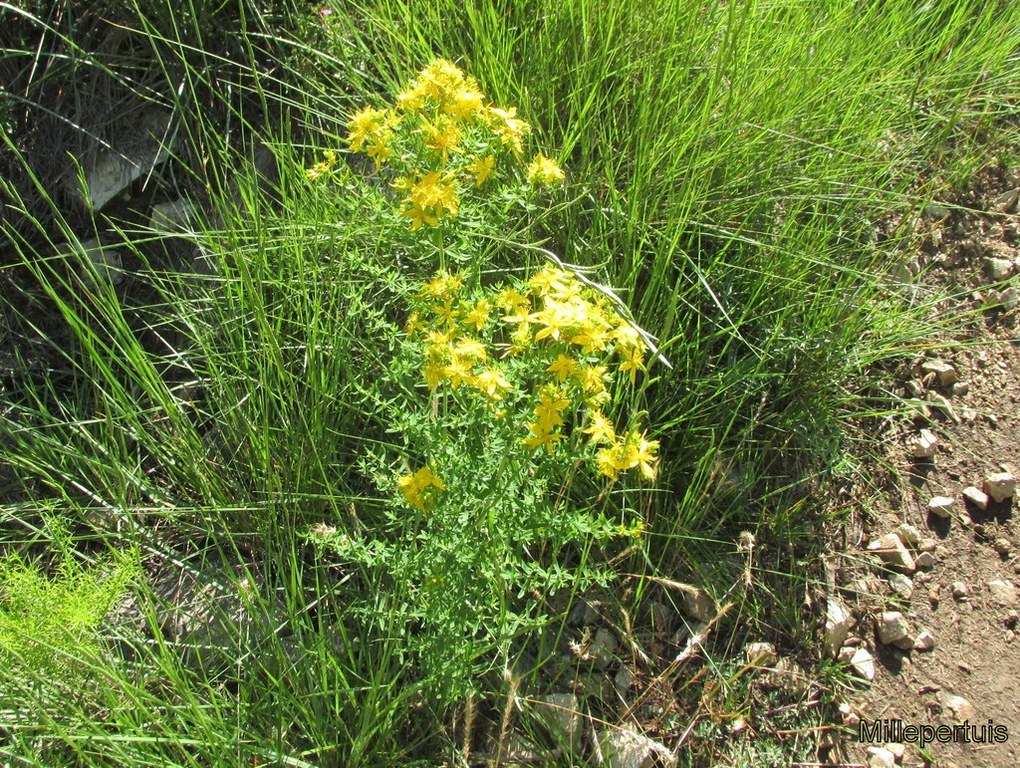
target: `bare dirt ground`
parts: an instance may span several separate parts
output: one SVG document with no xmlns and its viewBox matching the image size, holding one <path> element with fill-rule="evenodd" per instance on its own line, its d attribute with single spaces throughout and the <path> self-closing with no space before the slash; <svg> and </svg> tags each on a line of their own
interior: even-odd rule
<svg viewBox="0 0 1020 768">
<path fill-rule="evenodd" d="M 913 414 L 876 425 L 888 464 L 871 467 L 872 483 L 853 489 L 861 513 L 841 531 L 848 541 L 831 567 L 837 594 L 851 613 L 852 626 L 841 659 L 862 649 L 874 658 L 874 680 L 848 696 L 842 711 L 845 729 L 827 760 L 849 766 L 974 766 L 1004 768 L 1020 765 L 1020 527 L 1015 510 L 1017 499 L 990 500 L 986 508 L 968 486 L 984 491 L 987 476 L 1007 472 L 1020 479 L 1020 338 L 1015 277 L 1019 270 L 1020 217 L 1017 213 L 1020 170 L 997 167 L 983 171 L 974 189 L 945 206 L 932 205 L 918 224 L 922 236 L 921 285 L 952 294 L 937 310 L 946 313 L 974 311 L 969 325 L 949 338 L 938 339 L 890 377 L 889 387 L 917 404 Z M 897 534 L 909 556 L 906 563 L 888 534 Z"/>
</svg>

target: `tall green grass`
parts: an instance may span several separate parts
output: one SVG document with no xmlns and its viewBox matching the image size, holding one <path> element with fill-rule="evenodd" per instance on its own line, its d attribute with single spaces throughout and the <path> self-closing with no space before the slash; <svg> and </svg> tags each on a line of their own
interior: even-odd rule
<svg viewBox="0 0 1020 768">
<path fill-rule="evenodd" d="M 261 587 L 247 597 L 254 628 L 246 644 L 210 668 L 185 663 L 189 651 L 151 627 L 77 659 L 96 682 L 71 698 L 59 679 L 0 689 L 0 755 L 16 764 L 83 765 L 377 765 L 449 759 L 464 752 L 466 710 L 435 711 L 413 666 L 393 606 L 408 595 L 389 594 L 356 567 L 318 558 L 302 534 L 319 522 L 356 532 L 378 525 L 378 498 L 362 457 L 380 448 L 400 449 L 379 409 L 390 335 L 404 298 L 427 269 L 413 259 L 409 240 L 377 227 L 366 211 L 378 203 L 359 170 L 344 170 L 337 193 L 305 182 L 304 167 L 341 140 L 352 109 L 382 100 L 435 55 L 457 60 L 497 104 L 517 104 L 568 172 L 569 194 L 561 206 L 524 217 L 491 249 L 494 270 L 537 265 L 536 242 L 615 286 L 642 326 L 659 337 L 665 358 L 630 404 L 662 441 L 662 470 L 655 491 L 627 491 L 627 501 L 651 522 L 648 547 L 619 567 L 641 575 L 610 610 L 640 623 L 649 599 L 671 599 L 649 576 L 696 582 L 738 605 L 718 629 L 720 660 L 743 631 L 806 646 L 811 630 L 798 610 L 819 511 L 811 496 L 844 456 L 843 425 L 856 414 L 895 407 L 870 388 L 869 368 L 927 340 L 928 308 L 897 288 L 887 268 L 901 256 L 897 240 L 875 241 L 879 223 L 922 204 L 939 178 L 960 181 L 984 150 L 970 137 L 998 130 L 1017 90 L 1020 16 L 1010 3 L 656 2 L 378 3 L 331 5 L 328 16 L 238 3 L 230 47 L 205 40 L 217 8 L 194 2 L 183 15 L 156 2 L 122 8 L 117 21 L 139 42 L 148 94 L 181 115 L 179 185 L 203 210 L 186 239 L 199 250 L 206 274 L 197 275 L 162 250 L 172 233 L 121 221 L 99 222 L 141 268 L 125 288 L 115 286 L 80 253 L 54 259 L 56 244 L 82 234 L 44 178 L 19 190 L 6 181 L 1 268 L 14 271 L 59 322 L 37 329 L 51 366 L 14 365 L 0 417 L 0 443 L 23 484 L 23 501 L 2 508 L 3 542 L 46 564 L 37 547 L 43 511 L 57 510 L 80 535 L 82 550 L 138 548 L 147 558 L 240 565 Z M 561 650 L 543 634 L 513 663 L 485 678 L 484 716 L 498 727 L 506 701 L 549 687 Z M 133 590 L 145 621 L 156 623 L 159 599 L 142 579 Z M 5 154 L 31 178 L 33 160 L 19 151 L 17 132 L 4 125 Z M 14 295 L 1 300 L 30 329 L 37 317 Z M 87 42 L 52 24 L 48 34 L 81 52 Z M 736 543 L 745 530 L 758 537 L 750 565 Z M 692 705 L 665 738 L 678 737 L 699 712 Z M 249 161 L 255 145 L 273 160 L 268 174 Z M 238 578 L 214 569 L 220 589 L 239 591 Z M 28 45 L 7 52 L 28 65 L 38 53 Z M 595 702 L 595 715 L 613 720 L 609 702 Z M 711 750 L 711 728 L 691 748 Z"/>
</svg>

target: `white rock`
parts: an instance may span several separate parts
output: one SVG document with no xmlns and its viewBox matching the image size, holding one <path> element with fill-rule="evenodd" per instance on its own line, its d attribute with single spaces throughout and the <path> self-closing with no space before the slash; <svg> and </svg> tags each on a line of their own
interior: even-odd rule
<svg viewBox="0 0 1020 768">
<path fill-rule="evenodd" d="M 955 499 L 947 496 L 935 496 L 929 500 L 927 507 L 929 512 L 935 516 L 940 518 L 945 519 L 950 517 L 952 508 L 955 504 Z"/>
<path fill-rule="evenodd" d="M 969 486 L 962 491 L 963 498 L 972 504 L 977 508 L 982 511 L 987 509 L 989 502 L 989 498 L 987 494 L 974 486 Z"/>
<path fill-rule="evenodd" d="M 860 677 L 870 682 L 874 681 L 876 673 L 875 662 L 873 657 L 867 650 L 858 646 L 850 660 L 850 665 L 853 671 Z"/>
<path fill-rule="evenodd" d="M 575 695 L 567 693 L 557 693 L 538 696 L 536 708 L 541 714 L 548 730 L 558 736 L 562 736 L 574 742 L 580 737 L 582 729 L 582 718 L 579 708 L 579 701 Z"/>
<path fill-rule="evenodd" d="M 607 729 L 602 731 L 598 740 L 601 756 L 601 763 L 612 768 L 650 768 L 658 758 L 659 762 L 666 765 L 675 765 L 676 759 L 671 750 L 661 744 L 648 738 L 631 727 Z"/>
<path fill-rule="evenodd" d="M 898 573 L 891 573 L 888 578 L 888 582 L 895 593 L 905 599 L 909 599 L 912 595 L 914 587 L 913 582 L 909 577 Z"/>
<path fill-rule="evenodd" d="M 969 593 L 969 588 L 965 582 L 961 581 L 953 581 L 951 589 L 954 598 L 959 599 L 965 598 Z"/>
<path fill-rule="evenodd" d="M 893 532 L 885 535 L 878 539 L 869 543 L 868 550 L 878 555 L 886 564 L 910 573 L 915 570 L 915 564 L 911 555 L 902 542 L 899 536 Z"/>
<path fill-rule="evenodd" d="M 890 742 L 885 745 L 885 749 L 892 753 L 896 761 L 899 762 L 903 759 L 906 753 L 906 746 L 900 743 Z"/>
<path fill-rule="evenodd" d="M 919 651 L 929 651 L 935 649 L 935 638 L 932 632 L 926 629 L 922 629 L 915 638 L 913 648 Z"/>
<path fill-rule="evenodd" d="M 167 137 L 171 115 L 167 110 L 152 108 L 133 118 L 132 130 L 99 151 L 91 162 L 85 166 L 84 176 L 90 204 L 95 211 L 101 210 L 107 203 L 126 189 L 136 180 L 151 172 L 153 168 L 169 158 L 171 153 L 164 141 Z"/>
<path fill-rule="evenodd" d="M 957 722 L 962 723 L 972 718 L 974 714 L 974 708 L 972 704 L 963 697 L 956 695 L 950 695 L 944 700 L 944 705 L 952 718 Z"/>
<path fill-rule="evenodd" d="M 910 635 L 906 620 L 902 613 L 895 611 L 885 611 L 876 619 L 876 627 L 879 641 L 885 645 L 892 645 L 904 649 L 913 647 L 913 639 Z"/>
<path fill-rule="evenodd" d="M 197 211 L 194 204 L 182 198 L 176 200 L 160 203 L 153 206 L 150 217 L 150 225 L 153 229 L 177 231 L 190 229 L 194 227 L 197 221 Z"/>
<path fill-rule="evenodd" d="M 869 754 L 868 768 L 895 768 L 896 764 L 894 754 L 890 751 L 882 747 L 869 746 L 867 750 Z"/>
<path fill-rule="evenodd" d="M 921 539 L 921 535 L 918 529 L 913 525 L 906 523 L 901 523 L 897 528 L 895 532 L 905 546 L 913 548 L 917 546 Z"/>
<path fill-rule="evenodd" d="M 1010 606 L 1016 603 L 1017 597 L 1017 588 L 1010 581 L 1004 580 L 993 580 L 986 583 L 993 599 L 1001 605 Z"/>
<path fill-rule="evenodd" d="M 949 387 L 956 383 L 957 379 L 957 373 L 955 368 L 951 365 L 941 360 L 926 360 L 922 365 L 922 372 L 926 374 L 935 374 L 942 386 Z"/>
<path fill-rule="evenodd" d="M 1014 266 L 1012 262 L 1006 259 L 991 257 L 984 258 L 984 265 L 986 273 L 991 280 L 996 281 L 1001 281 L 1009 278 L 1013 272 Z"/>
<path fill-rule="evenodd" d="M 1012 474 L 1008 472 L 1000 472 L 987 475 L 984 480 L 984 492 L 996 502 L 1002 502 L 1014 495 L 1016 486 L 1016 481 Z"/>
<path fill-rule="evenodd" d="M 830 597 L 827 602 L 827 608 L 824 641 L 825 649 L 829 657 L 836 657 L 851 628 L 853 621 L 844 604 L 836 598 Z"/>
<path fill-rule="evenodd" d="M 1020 294 L 1015 286 L 1011 285 L 1001 290 L 990 290 L 986 299 L 985 305 L 990 308 L 1001 306 L 1008 311 L 1014 308 L 1020 300 Z"/>
<path fill-rule="evenodd" d="M 936 450 L 937 440 L 934 434 L 930 431 L 926 429 L 921 429 L 918 434 L 911 437 L 908 441 L 908 447 L 913 458 L 920 459 L 928 459 L 933 457 Z"/>
<path fill-rule="evenodd" d="M 716 615 L 717 607 L 714 599 L 703 589 L 696 587 L 691 587 L 682 591 L 684 612 L 691 618 L 700 622 L 706 622 L 712 620 Z"/>
<path fill-rule="evenodd" d="M 608 629 L 600 627 L 597 631 L 589 646 L 588 652 L 594 661 L 595 667 L 601 669 L 605 667 L 613 661 L 615 649 L 619 646 L 615 637 Z"/>
<path fill-rule="evenodd" d="M 752 642 L 745 645 L 745 656 L 748 663 L 760 666 L 769 667 L 775 664 L 778 659 L 778 655 L 773 644 L 764 642 Z"/>
<path fill-rule="evenodd" d="M 925 551 L 920 553 L 915 559 L 915 565 L 917 570 L 927 570 L 933 567 L 935 563 L 934 555 L 930 552 Z"/>
</svg>

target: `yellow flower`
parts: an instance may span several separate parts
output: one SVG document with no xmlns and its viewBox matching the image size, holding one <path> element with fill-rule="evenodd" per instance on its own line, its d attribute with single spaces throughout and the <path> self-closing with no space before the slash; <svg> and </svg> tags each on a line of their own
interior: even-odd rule
<svg viewBox="0 0 1020 768">
<path fill-rule="evenodd" d="M 528 284 L 538 296 L 543 297 L 552 294 L 562 294 L 567 291 L 570 286 L 576 283 L 576 277 L 571 273 L 551 266 L 547 266 L 539 270 L 528 280 Z"/>
<path fill-rule="evenodd" d="M 423 368 L 423 378 L 430 390 L 436 390 L 446 377 L 446 366 L 442 361 L 434 359 L 428 359 Z"/>
<path fill-rule="evenodd" d="M 528 180 L 533 183 L 550 186 L 564 181 L 565 174 L 556 161 L 539 153 L 530 163 L 527 170 L 528 176 Z"/>
<path fill-rule="evenodd" d="M 440 101 L 449 94 L 464 87 L 467 81 L 463 72 L 453 63 L 445 59 L 437 58 L 424 68 L 419 74 L 417 81 L 419 86 L 426 95 Z"/>
<path fill-rule="evenodd" d="M 329 150 L 323 151 L 324 160 L 314 165 L 313 167 L 306 170 L 306 177 L 310 180 L 315 180 L 331 172 L 337 161 L 337 155 L 335 151 Z"/>
<path fill-rule="evenodd" d="M 589 426 L 581 431 L 584 433 L 590 435 L 590 443 L 596 443 L 605 442 L 611 444 L 616 443 L 616 436 L 614 428 L 611 422 L 598 410 L 592 410 L 589 415 Z"/>
<path fill-rule="evenodd" d="M 412 185 L 407 200 L 414 206 L 424 209 L 431 209 L 437 217 L 442 217 L 445 210 L 452 217 L 457 216 L 458 204 L 455 186 L 452 182 L 452 174 L 441 175 L 440 171 L 433 171 L 419 178 L 417 182 Z"/>
<path fill-rule="evenodd" d="M 561 353 L 551 365 L 545 371 L 555 374 L 559 383 L 563 382 L 577 371 L 577 361 L 573 358 L 565 354 Z"/>
<path fill-rule="evenodd" d="M 361 147 L 370 134 L 383 125 L 385 117 L 385 111 L 375 109 L 370 106 L 366 106 L 353 115 L 349 122 L 348 140 L 351 151 L 356 152 L 360 151 Z"/>
<path fill-rule="evenodd" d="M 495 369 L 485 369 L 474 377 L 472 384 L 492 399 L 497 400 L 501 399 L 504 393 L 509 391 L 513 388 L 509 381 L 505 378 L 501 372 Z"/>
<path fill-rule="evenodd" d="M 607 374 L 607 370 L 605 366 L 597 365 L 585 365 L 578 369 L 576 376 L 586 395 L 591 396 L 597 395 L 605 391 L 605 377 Z"/>
<path fill-rule="evenodd" d="M 621 319 L 618 325 L 610 334 L 611 338 L 620 346 L 633 349 L 639 349 L 644 347 L 644 341 L 639 333 L 633 325 L 626 321 Z"/>
<path fill-rule="evenodd" d="M 462 357 L 454 356 L 450 362 L 443 369 L 444 376 L 450 380 L 450 384 L 453 389 L 457 389 L 462 383 L 470 383 L 473 378 L 471 362 Z"/>
<path fill-rule="evenodd" d="M 569 341 L 574 344 L 581 346 L 583 351 L 587 353 L 599 352 L 605 349 L 609 341 L 608 329 L 604 324 L 593 320 L 584 324 L 578 332 L 570 337 Z"/>
<path fill-rule="evenodd" d="M 533 410 L 536 418 L 535 423 L 542 432 L 548 432 L 555 427 L 563 425 L 564 421 L 561 411 L 571 404 L 561 391 L 553 387 L 544 387 L 540 395 L 539 401 Z"/>
<path fill-rule="evenodd" d="M 525 446 L 534 449 L 544 446 L 550 453 L 554 448 L 556 442 L 565 438 L 562 434 L 549 431 L 544 429 L 539 425 L 532 424 L 528 426 L 532 434 L 522 441 Z"/>
<path fill-rule="evenodd" d="M 480 299 L 474 306 L 465 316 L 464 320 L 466 324 L 473 325 L 477 331 L 481 331 L 488 319 L 491 308 L 490 303 L 485 299 Z"/>
<path fill-rule="evenodd" d="M 504 145 L 510 146 L 519 155 L 523 150 L 523 138 L 530 130 L 530 125 L 516 116 L 516 107 L 512 107 L 508 110 L 489 106 L 488 111 L 489 120 L 493 130 Z"/>
<path fill-rule="evenodd" d="M 412 474 L 405 475 L 399 478 L 397 482 L 399 489 L 410 505 L 423 512 L 433 499 L 434 493 L 429 490 L 445 491 L 445 483 L 427 467 L 423 467 Z"/>
<path fill-rule="evenodd" d="M 445 111 L 457 120 L 464 120 L 481 115 L 484 110 L 485 97 L 471 78 L 467 78 L 467 85 L 449 94 L 446 100 Z"/>
<path fill-rule="evenodd" d="M 424 295 L 442 299 L 451 299 L 457 296 L 463 285 L 464 278 L 463 274 L 451 274 L 445 270 L 441 270 L 421 289 Z"/>
<path fill-rule="evenodd" d="M 617 479 L 622 468 L 620 465 L 620 455 L 621 446 L 616 443 L 612 443 L 611 445 L 600 450 L 596 457 L 596 463 L 601 473 L 612 479 Z"/>
<path fill-rule="evenodd" d="M 620 347 L 620 353 L 623 359 L 619 366 L 619 371 L 630 371 L 630 378 L 633 386 L 636 381 L 636 375 L 639 370 L 644 371 L 643 354 L 640 350 L 630 347 Z"/>
<path fill-rule="evenodd" d="M 530 306 L 530 300 L 528 296 L 522 293 L 515 288 L 508 288 L 500 292 L 497 296 L 496 301 L 496 305 L 500 308 L 508 312 L 514 311 L 523 306 Z"/>
<path fill-rule="evenodd" d="M 433 305 L 431 309 L 437 318 L 441 320 L 445 320 L 448 325 L 452 326 L 456 323 L 456 319 L 460 314 L 460 310 L 453 308 L 453 296 L 446 299 L 445 303 L 441 305 Z"/>
<path fill-rule="evenodd" d="M 419 205 L 413 204 L 400 213 L 411 220 L 411 227 L 412 231 L 416 231 L 424 224 L 431 226 L 437 226 L 439 221 L 439 217 L 433 213 Z"/>
<path fill-rule="evenodd" d="M 494 168 L 495 158 L 492 154 L 481 157 L 475 157 L 472 162 L 466 165 L 465 169 L 475 177 L 475 186 L 481 186 L 490 176 Z"/>
<path fill-rule="evenodd" d="M 440 157 L 444 163 L 449 153 L 460 151 L 459 143 L 462 138 L 461 131 L 455 122 L 446 118 L 439 118 L 433 124 L 425 121 L 423 130 L 424 136 L 423 143 Z"/>
<path fill-rule="evenodd" d="M 453 354 L 462 357 L 467 360 L 479 363 L 483 362 L 487 359 L 488 354 L 484 345 L 476 339 L 465 338 L 458 341 L 453 347 Z"/>
<path fill-rule="evenodd" d="M 388 142 L 392 135 L 388 130 L 384 132 L 378 132 L 372 137 L 371 142 L 365 149 L 366 154 L 374 160 L 377 173 L 387 158 L 393 155 L 393 151 Z"/>
</svg>

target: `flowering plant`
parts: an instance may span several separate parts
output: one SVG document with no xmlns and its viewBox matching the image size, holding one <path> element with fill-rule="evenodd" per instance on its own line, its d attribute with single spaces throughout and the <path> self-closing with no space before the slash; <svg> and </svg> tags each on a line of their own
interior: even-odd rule
<svg viewBox="0 0 1020 768">
<path fill-rule="evenodd" d="M 649 337 L 623 315 L 619 299 L 559 262 L 532 271 L 529 277 L 483 285 L 481 268 L 451 273 L 445 264 L 441 263 L 407 293 L 405 331 L 393 340 L 397 350 L 386 377 L 391 395 L 380 401 L 394 432 L 401 436 L 407 457 L 396 464 L 385 450 L 365 462 L 378 487 L 388 492 L 385 532 L 367 541 L 346 531 L 317 537 L 318 542 L 347 559 L 377 570 L 394 591 L 421 667 L 440 699 L 461 695 L 493 649 L 507 656 L 516 637 L 549 619 L 545 596 L 562 589 L 580 590 L 611 577 L 607 567 L 595 565 L 592 553 L 616 540 L 639 541 L 644 526 L 635 510 L 609 502 L 611 488 L 630 470 L 647 483 L 656 479 L 658 442 L 649 439 L 634 418 L 619 432 L 613 419 L 614 392 L 635 385 L 652 348 Z M 351 117 L 347 139 L 351 152 L 364 151 L 396 195 L 399 221 L 412 232 L 450 234 L 468 251 L 472 242 L 460 231 L 464 207 L 473 207 L 482 233 L 499 231 L 486 200 L 501 183 L 534 189 L 566 181 L 557 162 L 540 153 L 525 161 L 525 141 L 531 130 L 515 109 L 490 106 L 475 81 L 441 58 L 426 67 L 384 108 L 364 107 Z M 312 181 L 331 174 L 335 153 L 307 172 Z"/>
</svg>

